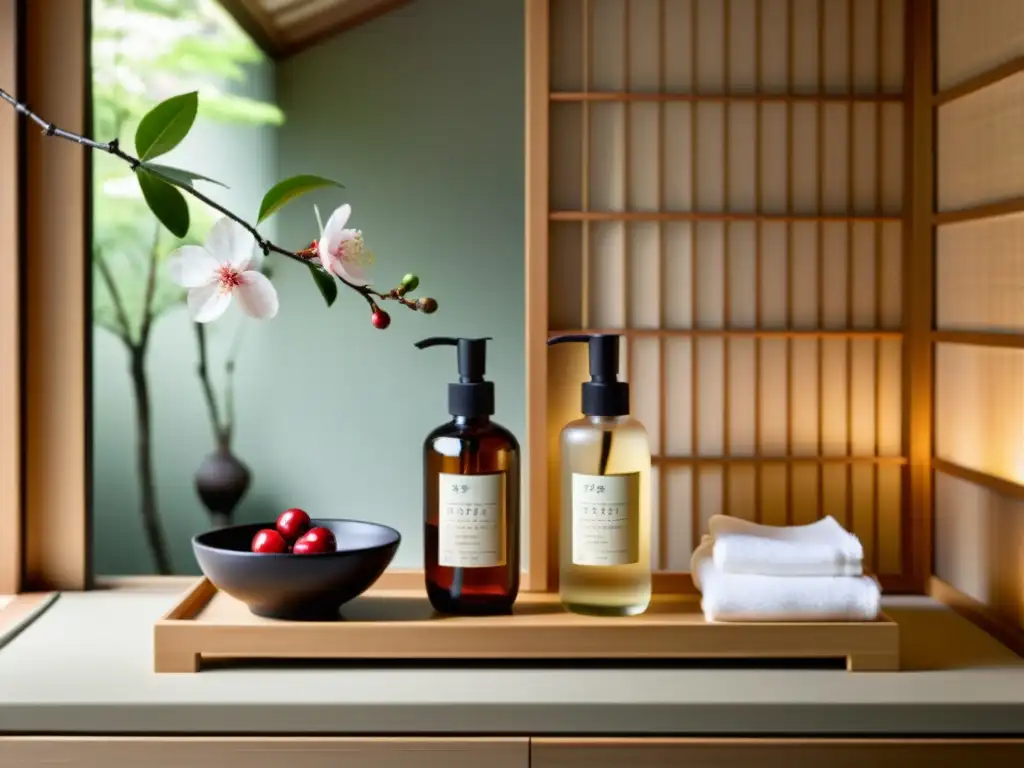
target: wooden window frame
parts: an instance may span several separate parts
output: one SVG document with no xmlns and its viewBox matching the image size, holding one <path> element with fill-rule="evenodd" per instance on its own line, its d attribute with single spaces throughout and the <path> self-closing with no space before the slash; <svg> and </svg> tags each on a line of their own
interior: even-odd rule
<svg viewBox="0 0 1024 768">
<path fill-rule="evenodd" d="M 0 118 L 0 224 L 0 368 L 0 593 L 86 589 L 91 583 L 89 486 L 90 450 L 89 284 L 90 202 L 90 157 L 81 147 L 45 136 L 4 104 Z M 89 2 L 61 3 L 60 22 L 55 24 L 53 2 L 0 0 L 0 84 L 61 128 L 87 134 L 91 118 L 91 92 L 89 70 Z"/>
<path fill-rule="evenodd" d="M 21 455 L 21 339 L 20 269 L 19 182 L 21 174 L 19 151 L 21 135 L 19 118 L 12 110 L 4 108 L 0 112 L 0 168 L 10 169 L 0 175 L 0 274 L 4 275 L 0 283 L 0 594 L 17 594 L 22 586 Z M 16 88 L 19 71 L 16 46 L 18 19 L 15 0 L 0 0 L 0 83 L 5 88 Z"/>
</svg>

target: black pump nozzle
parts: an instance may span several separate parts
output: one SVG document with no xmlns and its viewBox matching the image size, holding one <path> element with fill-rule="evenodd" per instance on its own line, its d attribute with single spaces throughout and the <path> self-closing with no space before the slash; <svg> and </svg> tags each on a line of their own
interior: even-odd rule
<svg viewBox="0 0 1024 768">
<path fill-rule="evenodd" d="M 618 380 L 619 356 L 619 334 L 573 334 L 555 337 L 548 340 L 548 345 L 570 342 L 587 342 L 589 349 L 589 369 L 591 380 L 582 384 L 582 413 L 595 416 L 620 416 L 629 414 L 629 384 Z"/>
<path fill-rule="evenodd" d="M 492 337 L 473 338 L 431 337 L 418 342 L 414 345 L 419 349 L 437 346 L 457 346 L 459 383 L 449 383 L 449 411 L 452 415 L 469 418 L 492 415 L 494 411 L 494 384 L 485 380 L 487 343 Z"/>
</svg>

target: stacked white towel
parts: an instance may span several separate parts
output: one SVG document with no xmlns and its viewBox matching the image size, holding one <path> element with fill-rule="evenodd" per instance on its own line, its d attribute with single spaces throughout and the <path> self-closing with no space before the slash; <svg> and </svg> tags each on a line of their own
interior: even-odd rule
<svg viewBox="0 0 1024 768">
<path fill-rule="evenodd" d="M 766 526 L 716 514 L 709 522 L 709 532 L 693 554 L 691 572 L 696 586 L 702 593 L 702 608 L 708 621 L 869 621 L 878 618 L 881 592 L 877 581 L 863 574 L 863 548 L 857 537 L 845 530 L 830 516 L 808 525 L 783 527 Z"/>
</svg>

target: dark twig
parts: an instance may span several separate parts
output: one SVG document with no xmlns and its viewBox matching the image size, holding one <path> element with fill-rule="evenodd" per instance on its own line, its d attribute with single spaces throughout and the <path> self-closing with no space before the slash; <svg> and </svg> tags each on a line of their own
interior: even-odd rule
<svg viewBox="0 0 1024 768">
<path fill-rule="evenodd" d="M 157 223 L 151 245 L 145 297 L 144 299 L 142 324 L 140 332 L 140 342 L 143 346 L 147 343 L 154 319 L 153 304 L 155 294 L 157 267 L 159 259 L 159 249 L 161 226 Z"/>
<path fill-rule="evenodd" d="M 235 421 L 234 406 L 234 377 L 236 362 L 247 325 L 244 321 L 237 330 L 227 355 L 224 366 L 225 370 L 224 399 L 225 403 L 225 417 L 224 432 L 229 443 L 233 434 Z"/>
<path fill-rule="evenodd" d="M 94 260 L 101 277 L 109 293 L 114 309 L 116 319 L 120 328 L 123 339 L 130 348 L 136 346 L 131 334 L 131 329 L 126 310 L 110 268 L 106 261 L 101 249 L 97 248 L 94 253 Z"/>
<path fill-rule="evenodd" d="M 197 338 L 199 354 L 197 372 L 207 405 L 212 428 L 216 442 L 220 445 L 226 440 L 228 431 L 221 419 L 220 411 L 209 374 L 205 326 L 201 323 L 194 323 Z"/>
</svg>

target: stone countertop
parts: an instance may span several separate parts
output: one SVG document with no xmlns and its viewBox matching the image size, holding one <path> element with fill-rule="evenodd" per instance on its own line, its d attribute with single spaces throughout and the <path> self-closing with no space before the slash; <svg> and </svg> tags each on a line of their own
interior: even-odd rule
<svg viewBox="0 0 1024 768">
<path fill-rule="evenodd" d="M 896 673 L 852 673 L 840 670 L 705 666 L 586 667 L 499 665 L 349 664 L 220 666 L 194 674 L 156 675 L 153 668 L 153 623 L 182 596 L 179 587 L 65 593 L 0 649 L 0 733 L 225 734 L 440 735 L 444 734 L 595 735 L 1019 735 L 1024 733 L 1024 661 L 968 622 L 929 598 L 893 598 L 886 600 L 886 612 L 900 624 L 904 670 Z"/>
</svg>

